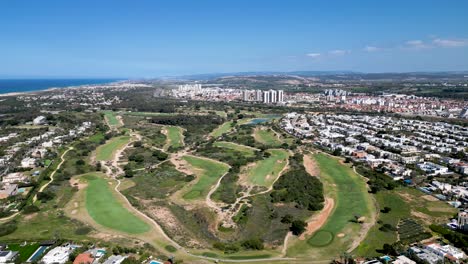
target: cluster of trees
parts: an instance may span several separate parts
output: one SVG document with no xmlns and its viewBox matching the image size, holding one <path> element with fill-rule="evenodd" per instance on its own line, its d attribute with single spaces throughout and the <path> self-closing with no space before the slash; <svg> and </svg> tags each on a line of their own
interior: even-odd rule
<svg viewBox="0 0 468 264">
<path fill-rule="evenodd" d="M 290 224 L 290 230 L 294 235 L 298 236 L 304 232 L 306 230 L 307 224 L 305 221 L 298 219 L 294 220 L 293 216 L 289 214 L 287 214 L 282 217 L 281 222 L 286 224 Z"/>
<path fill-rule="evenodd" d="M 453 231 L 445 227 L 438 225 L 434 225 L 434 224 L 429 226 L 431 230 L 437 233 L 438 233 L 454 245 L 454 246 L 462 249 L 466 252 L 468 249 L 468 235 L 458 232 Z"/>
<path fill-rule="evenodd" d="M 313 211 L 322 209 L 324 200 L 323 189 L 322 183 L 315 177 L 313 177 L 307 173 L 301 162 L 301 155 L 296 155 L 290 158 L 290 165 L 291 169 L 278 179 L 274 184 L 272 193 L 270 195 L 273 203 L 284 202 L 294 202 L 298 208 L 301 208 Z"/>
<path fill-rule="evenodd" d="M 217 242 L 213 244 L 213 247 L 217 249 L 222 251 L 227 254 L 232 253 L 238 252 L 240 249 L 249 250 L 263 250 L 264 248 L 263 240 L 259 238 L 250 238 L 252 239 L 242 240 L 244 241 L 234 243 L 230 242 L 225 243 L 221 242 Z"/>
<path fill-rule="evenodd" d="M 370 192 L 373 193 L 377 193 L 377 192 L 385 189 L 387 190 L 391 190 L 399 186 L 400 184 L 401 183 L 395 181 L 390 177 L 380 172 L 373 170 L 371 170 L 362 166 L 357 166 L 356 169 L 358 173 L 369 179 L 368 184 L 370 187 Z"/>
<path fill-rule="evenodd" d="M 224 122 L 224 119 L 216 115 L 190 115 L 178 114 L 180 115 L 168 116 L 158 116 L 152 117 L 151 122 L 156 124 L 177 126 L 181 126 L 185 128 L 184 139 L 186 143 L 191 144 L 198 144 L 199 142 L 203 142 L 203 137 L 208 134 L 214 129 Z"/>
</svg>

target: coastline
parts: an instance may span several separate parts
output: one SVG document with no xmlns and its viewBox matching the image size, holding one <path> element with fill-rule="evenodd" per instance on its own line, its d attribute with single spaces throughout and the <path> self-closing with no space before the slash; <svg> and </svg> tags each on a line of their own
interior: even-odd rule
<svg viewBox="0 0 468 264">
<path fill-rule="evenodd" d="M 121 82 L 127 80 L 115 80 L 117 81 L 113 81 L 105 83 L 100 83 L 92 84 L 94 83 L 79 85 L 74 85 L 59 87 L 53 87 L 42 89 L 35 90 L 25 91 L 14 92 L 0 93 L 0 98 L 5 97 L 12 97 L 16 96 L 25 95 L 35 94 L 43 92 L 49 92 L 57 90 L 68 89 L 74 89 L 85 88 L 91 86 L 100 86 L 109 85 Z"/>
</svg>

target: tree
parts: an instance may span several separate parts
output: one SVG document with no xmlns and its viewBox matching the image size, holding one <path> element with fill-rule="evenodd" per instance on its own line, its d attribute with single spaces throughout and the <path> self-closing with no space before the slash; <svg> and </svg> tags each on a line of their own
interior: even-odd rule
<svg viewBox="0 0 468 264">
<path fill-rule="evenodd" d="M 306 229 L 307 223 L 301 220 L 294 220 L 291 225 L 290 230 L 294 235 L 298 236 L 302 234 Z"/>
<path fill-rule="evenodd" d="M 77 166 L 81 166 L 85 165 L 85 161 L 81 159 L 80 159 L 75 162 Z"/>
</svg>

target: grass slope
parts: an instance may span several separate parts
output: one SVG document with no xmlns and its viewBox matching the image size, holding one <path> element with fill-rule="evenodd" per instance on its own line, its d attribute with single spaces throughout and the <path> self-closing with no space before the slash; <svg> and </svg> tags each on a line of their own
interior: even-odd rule
<svg viewBox="0 0 468 264">
<path fill-rule="evenodd" d="M 88 183 L 85 196 L 86 198 L 86 208 L 90 216 L 99 224 L 112 229 L 131 234 L 139 234 L 144 233 L 150 230 L 150 226 L 124 208 L 110 188 L 108 182 L 104 179 L 94 174 L 91 174 L 84 176 Z"/>
<path fill-rule="evenodd" d="M 255 149 L 251 147 L 230 142 L 222 141 L 218 142 L 215 142 L 213 145 L 217 147 L 231 149 L 242 153 L 246 156 L 249 157 L 253 157 L 255 154 Z"/>
<path fill-rule="evenodd" d="M 110 126 L 119 126 L 120 124 L 119 120 L 116 117 L 115 113 L 112 111 L 104 111 L 104 115 Z"/>
<path fill-rule="evenodd" d="M 184 199 L 189 200 L 199 199 L 206 196 L 210 189 L 223 174 L 227 172 L 228 166 L 224 164 L 193 156 L 184 156 L 183 159 L 187 161 L 190 165 L 197 169 L 196 173 L 198 177 L 196 181 L 183 196 Z"/>
<path fill-rule="evenodd" d="M 170 146 L 174 148 L 178 148 L 183 147 L 184 143 L 183 142 L 183 133 L 182 128 L 173 126 L 166 126 L 165 128 L 167 131 L 167 135 L 169 147 Z"/>
<path fill-rule="evenodd" d="M 99 161 L 108 161 L 112 159 L 115 152 L 116 151 L 121 148 L 129 142 L 130 138 L 129 136 L 119 136 L 121 137 L 116 137 L 111 139 L 104 144 L 97 148 L 96 156 L 96 160 Z"/>
<path fill-rule="evenodd" d="M 279 175 L 280 171 L 283 169 L 286 164 L 286 160 L 289 155 L 287 151 L 279 149 L 273 149 L 267 151 L 272 155 L 265 159 L 258 162 L 252 169 L 248 171 L 247 175 L 248 177 L 248 181 L 253 185 L 261 186 L 270 187 Z"/>
<path fill-rule="evenodd" d="M 396 227 L 400 219 L 407 218 L 415 219 L 426 225 L 434 223 L 440 223 L 453 216 L 458 210 L 441 201 L 431 201 L 425 198 L 426 195 L 415 189 L 402 187 L 391 191 L 380 191 L 375 196 L 377 202 L 380 208 L 388 207 L 392 210 L 387 213 L 379 213 L 379 219 L 383 223 L 375 225 L 371 228 L 366 238 L 355 251 L 355 255 L 368 257 L 381 255 L 375 250 L 382 249 L 385 243 L 390 244 L 396 242 L 398 238 L 396 231 L 389 231 L 385 232 L 378 229 L 383 225 L 381 224 L 389 224 Z"/>
<path fill-rule="evenodd" d="M 277 136 L 276 132 L 275 134 L 271 129 L 257 129 L 255 132 L 255 138 L 259 143 L 272 147 L 279 146 L 283 143 L 281 141 Z"/>
<path fill-rule="evenodd" d="M 229 132 L 234 126 L 234 123 L 231 121 L 229 121 L 224 123 L 214 130 L 211 134 L 212 137 L 217 138 L 224 134 L 225 133 Z"/>
<path fill-rule="evenodd" d="M 318 154 L 314 156 L 320 169 L 320 178 L 324 185 L 326 196 L 334 198 L 335 204 L 335 208 L 325 224 L 316 232 L 304 241 L 296 240 L 292 247 L 288 251 L 288 256 L 295 256 L 307 254 L 318 259 L 332 259 L 347 250 L 353 241 L 358 235 L 361 229 L 361 224 L 350 222 L 357 216 L 362 217 L 366 217 L 366 223 L 375 209 L 371 197 L 367 191 L 366 185 L 363 179 L 358 175 L 353 172 L 351 168 L 346 165 L 341 164 L 338 159 L 329 156 L 324 154 Z M 338 237 L 337 234 L 343 234 L 345 237 Z"/>
</svg>

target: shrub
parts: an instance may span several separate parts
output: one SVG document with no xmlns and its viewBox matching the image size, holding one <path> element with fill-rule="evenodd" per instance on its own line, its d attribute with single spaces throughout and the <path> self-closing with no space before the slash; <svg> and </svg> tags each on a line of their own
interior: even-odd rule
<svg viewBox="0 0 468 264">
<path fill-rule="evenodd" d="M 303 233 L 306 229 L 307 223 L 301 220 L 294 220 L 291 225 L 290 230 L 294 235 L 298 236 Z"/>
</svg>

